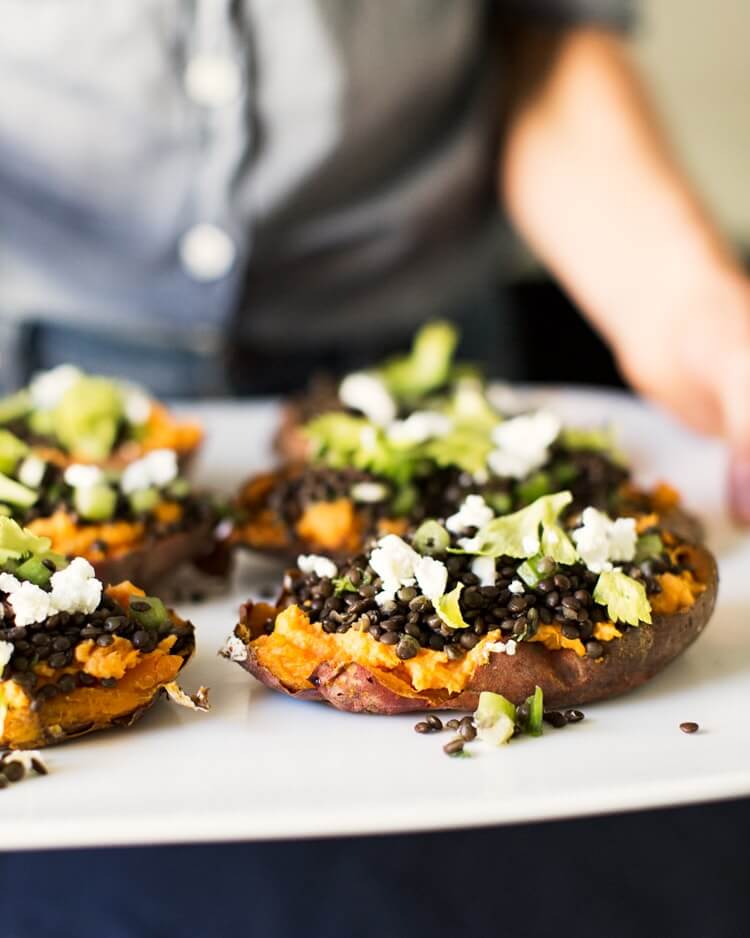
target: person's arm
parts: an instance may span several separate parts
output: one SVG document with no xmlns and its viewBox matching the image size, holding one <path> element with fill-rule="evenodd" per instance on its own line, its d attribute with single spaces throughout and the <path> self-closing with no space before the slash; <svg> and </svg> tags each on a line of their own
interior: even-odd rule
<svg viewBox="0 0 750 938">
<path fill-rule="evenodd" d="M 501 193 L 510 217 L 534 250 L 612 346 L 623 373 L 640 392 L 666 406 L 698 430 L 725 435 L 734 454 L 731 493 L 735 514 L 750 522 L 750 283 L 673 159 L 637 75 L 619 38 L 599 29 L 573 29 L 557 37 L 529 35 L 516 47 L 518 80 L 508 120 L 499 173 Z"/>
</svg>

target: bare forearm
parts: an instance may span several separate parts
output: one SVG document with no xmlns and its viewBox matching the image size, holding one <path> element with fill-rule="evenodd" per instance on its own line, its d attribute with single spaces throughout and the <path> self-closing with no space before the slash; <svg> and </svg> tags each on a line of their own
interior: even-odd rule
<svg viewBox="0 0 750 938">
<path fill-rule="evenodd" d="M 633 67 L 618 40 L 600 31 L 577 30 L 557 39 L 552 50 L 548 38 L 526 38 L 516 72 L 523 77 L 510 114 L 499 174 L 502 194 L 512 219 L 533 248 L 609 342 L 626 377 L 638 389 L 701 431 L 723 434 L 731 449 L 730 493 L 735 516 L 750 524 L 750 282 L 673 159 Z"/>
<path fill-rule="evenodd" d="M 635 314 L 678 299 L 678 292 L 696 288 L 706 289 L 709 279 L 732 279 L 738 271 L 724 241 L 700 205 L 672 157 L 625 50 L 618 38 L 599 30 L 575 30 L 560 38 L 546 74 L 531 91 L 522 89 L 510 118 L 500 170 L 501 190 L 510 216 L 533 248 L 594 322 L 615 343 Z M 527 47 L 531 56 L 544 39 L 531 39 Z"/>
</svg>

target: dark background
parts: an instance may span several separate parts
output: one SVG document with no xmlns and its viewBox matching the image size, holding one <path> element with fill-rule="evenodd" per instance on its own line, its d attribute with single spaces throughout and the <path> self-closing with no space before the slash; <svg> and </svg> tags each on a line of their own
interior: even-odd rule
<svg viewBox="0 0 750 938">
<path fill-rule="evenodd" d="M 250 938 L 411 938 L 415 935 L 442 938 L 501 936 L 508 938 L 626 938 L 646 936 L 657 938 L 742 938 L 750 934 L 748 840 L 750 836 L 750 800 L 730 803 L 571 821 L 425 835 L 300 842 L 118 850 L 0 854 L 0 938 L 156 938 L 211 935 L 241 935 Z M 542 279 L 517 284 L 497 305 L 512 310 L 516 338 L 511 378 L 610 385 L 621 383 L 610 355 L 553 285 Z M 456 798 L 471 797 L 471 791 L 456 790 Z M 398 787 L 398 778 L 382 782 Z"/>
</svg>

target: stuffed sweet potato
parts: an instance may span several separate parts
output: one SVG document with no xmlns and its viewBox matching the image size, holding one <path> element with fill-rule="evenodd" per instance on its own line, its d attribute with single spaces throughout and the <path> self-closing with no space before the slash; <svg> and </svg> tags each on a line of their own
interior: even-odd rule
<svg viewBox="0 0 750 938">
<path fill-rule="evenodd" d="M 163 690 L 182 695 L 175 683 L 178 674 L 195 649 L 194 629 L 156 598 L 127 582 L 105 588 L 87 561 L 77 557 L 70 564 L 49 549 L 49 542 L 23 530 L 10 519 L 0 519 L 0 597 L 4 616 L 0 625 L 0 747 L 18 749 L 37 748 L 106 727 L 130 725 L 157 700 Z"/>
<path fill-rule="evenodd" d="M 44 460 L 63 468 L 72 463 L 89 463 L 108 468 L 121 468 L 154 450 L 169 449 L 175 451 L 184 470 L 200 445 L 204 433 L 197 424 L 177 419 L 161 404 L 136 385 L 99 376 L 88 375 L 71 365 L 64 365 L 36 375 L 28 387 L 0 400 L 0 426 L 11 432 Z"/>
<path fill-rule="evenodd" d="M 573 706 L 625 693 L 658 673 L 699 635 L 711 616 L 717 592 L 717 569 L 707 549 L 687 543 L 659 525 L 653 515 L 613 520 L 590 506 L 582 514 L 579 525 L 568 534 L 559 519 L 571 500 L 570 492 L 541 497 L 522 511 L 452 532 L 431 520 L 421 526 L 409 543 L 393 535 L 384 537 L 371 553 L 338 565 L 323 557 L 301 557 L 297 569 L 287 574 L 278 606 L 247 603 L 223 652 L 272 689 L 305 699 L 327 701 L 339 709 L 387 714 L 432 709 L 475 710 L 481 691 L 494 691 L 519 704 L 541 687 L 547 707 Z"/>
<path fill-rule="evenodd" d="M 73 463 L 64 468 L 44 459 L 6 429 L 0 432 L 0 512 L 28 527 L 34 534 L 50 539 L 52 550 L 67 557 L 83 557 L 92 563 L 98 577 L 106 582 L 131 580 L 150 590 L 185 563 L 199 564 L 220 549 L 214 535 L 219 513 L 212 497 L 193 492 L 188 482 L 178 475 L 179 459 L 174 450 L 154 450 L 120 470 L 104 469 L 94 465 Z"/>
</svg>

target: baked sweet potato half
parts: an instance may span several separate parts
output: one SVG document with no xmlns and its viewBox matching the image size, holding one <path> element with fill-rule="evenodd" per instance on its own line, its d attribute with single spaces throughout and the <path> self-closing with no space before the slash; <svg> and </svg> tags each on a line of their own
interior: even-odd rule
<svg viewBox="0 0 750 938">
<path fill-rule="evenodd" d="M 432 521 L 422 526 L 410 543 L 387 536 L 370 554 L 339 565 L 321 557 L 300 557 L 302 567 L 288 573 L 277 606 L 247 603 L 223 652 L 270 688 L 303 699 L 325 701 L 342 710 L 385 714 L 434 709 L 475 710 L 481 691 L 494 691 L 519 705 L 540 686 L 547 707 L 570 707 L 623 694 L 652 678 L 695 640 L 709 620 L 717 597 L 717 564 L 704 546 L 688 544 L 647 516 L 613 521 L 591 507 L 569 537 L 548 501 L 555 498 L 558 510 L 570 501 L 561 494 L 541 499 L 515 515 L 493 519 L 479 530 L 470 528 L 457 537 Z"/>
<path fill-rule="evenodd" d="M 8 431 L 0 431 L 0 462 L 5 472 L 0 475 L 0 511 L 30 529 L 33 534 L 49 539 L 53 551 L 68 558 L 83 557 L 93 564 L 98 577 L 108 583 L 131 580 L 150 590 L 186 563 L 200 564 L 220 549 L 214 534 L 220 510 L 212 497 L 195 491 L 179 473 L 179 456 L 173 449 L 154 450 L 120 470 L 106 470 L 94 465 L 74 463 L 63 468 L 44 459 Z"/>
<path fill-rule="evenodd" d="M 177 675 L 195 650 L 194 628 L 156 598 L 127 582 L 105 588 L 88 562 L 78 557 L 68 565 L 49 550 L 49 543 L 24 531 L 7 518 L 0 525 L 0 555 L 3 559 L 0 587 L 3 615 L 0 625 L 0 748 L 33 749 L 110 726 L 130 725 L 150 707 L 164 690 L 181 699 L 185 696 L 176 684 Z"/>
</svg>

